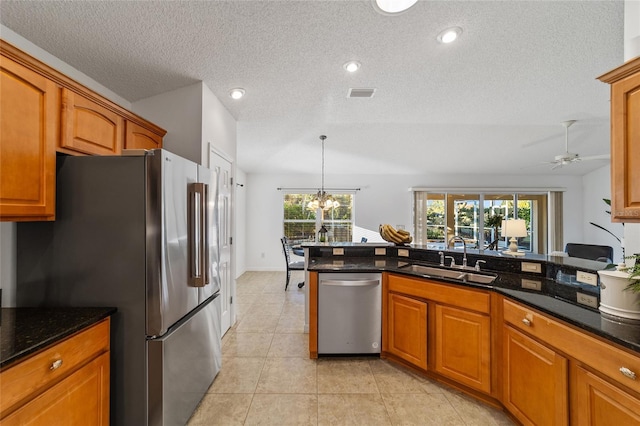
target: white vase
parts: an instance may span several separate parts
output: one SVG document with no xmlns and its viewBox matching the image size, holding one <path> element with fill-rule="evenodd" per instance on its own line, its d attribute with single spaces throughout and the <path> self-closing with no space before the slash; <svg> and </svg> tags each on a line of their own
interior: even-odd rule
<svg viewBox="0 0 640 426">
<path fill-rule="evenodd" d="M 636 293 L 626 289 L 630 283 L 628 273 L 618 270 L 602 270 L 597 272 L 600 277 L 600 303 L 599 310 L 604 313 L 624 318 L 640 320 L 640 293 Z"/>
</svg>

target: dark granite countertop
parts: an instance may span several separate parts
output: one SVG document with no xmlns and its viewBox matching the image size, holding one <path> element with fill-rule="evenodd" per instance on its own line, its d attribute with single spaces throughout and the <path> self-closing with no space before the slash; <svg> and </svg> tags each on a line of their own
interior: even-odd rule
<svg viewBox="0 0 640 426">
<path fill-rule="evenodd" d="M 0 369 L 4 368 L 39 350 L 51 345 L 76 332 L 94 324 L 116 312 L 115 308 L 2 308 L 0 314 Z"/>
<path fill-rule="evenodd" d="M 640 353 L 640 322 L 632 321 L 601 314 L 598 310 L 580 306 L 575 303 L 576 292 L 590 294 L 595 297 L 599 294 L 594 286 L 558 282 L 545 276 L 501 271 L 484 271 L 498 275 L 497 280 L 488 285 L 465 282 L 443 278 L 432 278 L 437 280 L 463 286 L 492 290 L 568 323 L 632 350 Z M 428 264 L 424 262 L 417 262 L 413 260 L 383 257 L 350 257 L 346 258 L 332 257 L 312 258 L 307 270 L 321 272 L 390 272 L 419 277 L 422 275 L 410 271 L 403 267 L 409 263 Z M 523 279 L 528 280 L 526 287 Z"/>
</svg>

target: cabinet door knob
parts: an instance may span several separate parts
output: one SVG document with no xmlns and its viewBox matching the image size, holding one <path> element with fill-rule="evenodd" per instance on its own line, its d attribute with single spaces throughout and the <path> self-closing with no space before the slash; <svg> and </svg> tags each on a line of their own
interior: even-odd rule
<svg viewBox="0 0 640 426">
<path fill-rule="evenodd" d="M 635 380 L 636 378 L 636 373 L 631 370 L 625 367 L 621 367 L 619 370 L 623 375 L 631 379 Z"/>
<path fill-rule="evenodd" d="M 523 324 L 529 327 L 530 325 L 531 327 L 531 321 L 529 319 L 525 318 L 523 318 L 522 321 Z"/>
<path fill-rule="evenodd" d="M 58 359 L 51 364 L 50 369 L 51 370 L 55 370 L 59 368 L 63 363 L 62 359 Z"/>
</svg>

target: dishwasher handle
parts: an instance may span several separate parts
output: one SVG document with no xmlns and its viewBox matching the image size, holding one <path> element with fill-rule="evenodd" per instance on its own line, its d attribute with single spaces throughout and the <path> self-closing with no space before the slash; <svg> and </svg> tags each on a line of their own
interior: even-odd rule
<svg viewBox="0 0 640 426">
<path fill-rule="evenodd" d="M 348 287 L 358 287 L 371 286 L 375 286 L 380 284 L 380 280 L 321 280 L 320 283 L 321 286 L 325 285 L 329 286 Z"/>
</svg>

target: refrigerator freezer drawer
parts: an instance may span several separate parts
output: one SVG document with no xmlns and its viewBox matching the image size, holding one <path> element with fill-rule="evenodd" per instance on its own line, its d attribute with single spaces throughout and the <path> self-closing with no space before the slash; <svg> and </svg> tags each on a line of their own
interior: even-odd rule
<svg viewBox="0 0 640 426">
<path fill-rule="evenodd" d="M 148 426 L 164 426 L 185 425 L 221 368 L 220 303 L 220 298 L 217 294 L 201 307 L 162 337 L 148 341 Z"/>
</svg>

